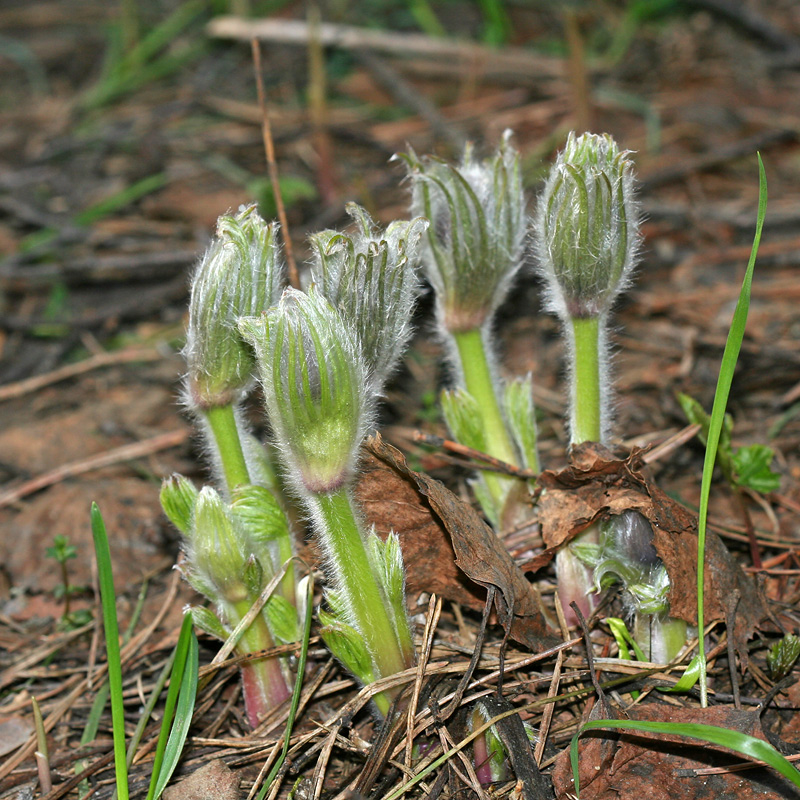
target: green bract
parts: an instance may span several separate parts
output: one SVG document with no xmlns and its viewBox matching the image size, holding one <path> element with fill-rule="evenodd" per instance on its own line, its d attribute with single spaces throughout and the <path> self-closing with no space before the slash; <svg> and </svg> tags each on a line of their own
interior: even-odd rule
<svg viewBox="0 0 800 800">
<path fill-rule="evenodd" d="M 429 218 L 431 226 L 423 240 L 422 263 L 426 276 L 436 291 L 437 316 L 444 329 L 453 333 L 478 328 L 490 323 L 492 314 L 504 299 L 514 276 L 521 265 L 526 233 L 525 202 L 521 180 L 519 155 L 510 143 L 511 133 L 507 131 L 496 153 L 487 161 L 477 161 L 470 146 L 466 148 L 460 165 L 456 167 L 431 157 L 418 158 L 413 151 L 401 156 L 407 166 L 412 184 L 412 213 Z"/>
<path fill-rule="evenodd" d="M 410 321 L 419 288 L 415 270 L 416 250 L 421 237 L 428 225 L 425 219 L 393 222 L 381 233 L 364 209 L 351 202 L 346 209 L 357 223 L 357 233 L 350 235 L 328 230 L 311 235 L 310 241 L 314 254 L 312 278 L 327 299 L 355 329 L 368 367 L 371 386 L 376 393 L 380 393 L 386 380 L 402 354 L 412 333 Z"/>
<path fill-rule="evenodd" d="M 283 279 L 283 268 L 279 260 L 279 247 L 276 240 L 277 224 L 266 224 L 256 212 L 255 205 L 241 208 L 235 216 L 223 216 L 219 218 L 216 237 L 205 254 L 193 278 L 186 345 L 184 351 L 188 369 L 186 394 L 189 407 L 201 409 L 228 404 L 237 400 L 249 383 L 254 364 L 251 352 L 242 340 L 236 328 L 238 316 L 259 314 L 278 300 Z"/>
<path fill-rule="evenodd" d="M 334 491 L 345 483 L 351 475 L 357 459 L 358 449 L 371 421 L 366 370 L 360 357 L 360 349 L 355 333 L 313 285 L 307 294 L 291 289 L 286 290 L 278 305 L 261 317 L 245 317 L 239 323 L 242 334 L 255 348 L 264 389 L 265 403 L 278 447 L 284 457 L 290 478 L 301 491 L 321 492 Z"/>
<path fill-rule="evenodd" d="M 570 133 L 566 145 L 551 170 L 536 215 L 535 238 L 540 270 L 548 282 L 550 308 L 562 318 L 598 316 L 608 310 L 617 294 L 623 289 L 635 262 L 640 243 L 639 226 L 639 207 L 634 195 L 633 163 L 609 135 L 584 134 L 580 136 Z"/>
</svg>

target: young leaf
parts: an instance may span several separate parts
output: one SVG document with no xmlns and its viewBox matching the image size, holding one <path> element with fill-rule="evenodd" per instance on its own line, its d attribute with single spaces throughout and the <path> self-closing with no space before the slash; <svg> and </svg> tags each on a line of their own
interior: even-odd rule
<svg viewBox="0 0 800 800">
<path fill-rule="evenodd" d="M 116 601 L 109 545 L 104 522 L 97 504 L 93 503 L 91 509 L 91 525 L 97 564 L 105 637 L 111 703 L 115 769 L 118 800 L 129 800 L 128 776 L 126 758 L 124 710 L 118 624 L 116 610 Z"/>
<path fill-rule="evenodd" d="M 758 444 L 739 448 L 733 455 L 733 466 L 735 474 L 735 480 L 738 485 L 763 494 L 779 490 L 781 474 L 771 471 L 770 466 L 774 457 L 774 452 L 769 446 Z"/>
</svg>

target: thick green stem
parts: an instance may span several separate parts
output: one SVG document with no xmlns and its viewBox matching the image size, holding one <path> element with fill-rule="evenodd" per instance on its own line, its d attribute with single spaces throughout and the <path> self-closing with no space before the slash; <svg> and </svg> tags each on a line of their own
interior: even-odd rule
<svg viewBox="0 0 800 800">
<path fill-rule="evenodd" d="M 232 494 L 237 486 L 251 483 L 249 473 L 236 423 L 234 405 L 211 406 L 203 412 L 211 431 L 222 468 L 229 493 Z"/>
<path fill-rule="evenodd" d="M 396 630 L 385 594 L 368 555 L 359 522 L 354 511 L 349 490 L 345 487 L 334 492 L 310 497 L 309 501 L 315 513 L 318 531 L 334 571 L 336 588 L 341 594 L 370 655 L 378 677 L 386 677 L 403 671 L 413 664 L 413 649 L 405 615 L 396 621 Z"/>
<path fill-rule="evenodd" d="M 517 454 L 510 438 L 500 406 L 486 353 L 485 345 L 481 330 L 477 328 L 453 334 L 460 360 L 466 390 L 477 402 L 480 408 L 483 426 L 486 438 L 488 454 L 509 464 L 519 467 Z M 484 479 L 502 519 L 502 512 L 509 494 L 516 480 L 490 472 L 484 472 Z"/>
<path fill-rule="evenodd" d="M 571 396 L 571 444 L 576 445 L 587 441 L 600 442 L 602 437 L 603 402 L 600 369 L 599 339 L 600 333 L 600 320 L 597 316 L 581 318 L 573 317 L 571 321 L 572 327 L 574 352 L 573 357 Z"/>
<path fill-rule="evenodd" d="M 602 437 L 602 392 L 600 370 L 600 318 L 595 316 L 582 318 L 575 317 L 571 319 L 572 330 L 571 409 L 570 432 L 572 446 L 588 441 L 599 442 Z M 582 562 L 571 548 L 573 544 L 598 544 L 600 534 L 599 525 L 595 524 L 585 530 L 557 554 L 556 565 L 559 598 L 563 606 L 568 625 L 576 624 L 577 618 L 569 605 L 574 602 L 587 619 L 595 607 L 592 569 Z"/>
</svg>

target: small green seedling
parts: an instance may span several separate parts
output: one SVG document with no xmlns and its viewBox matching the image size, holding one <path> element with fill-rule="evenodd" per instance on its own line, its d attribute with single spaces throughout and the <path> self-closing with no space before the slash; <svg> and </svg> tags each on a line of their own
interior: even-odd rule
<svg viewBox="0 0 800 800">
<path fill-rule="evenodd" d="M 774 451 L 766 445 L 756 444 L 735 448 L 732 443 L 733 419 L 730 414 L 725 414 L 717 454 L 717 462 L 726 480 L 733 489 L 747 489 L 764 494 L 779 490 L 781 475 L 770 468 L 774 458 Z M 698 437 L 703 444 L 707 443 L 710 421 L 710 417 L 697 400 L 684 393 L 678 393 L 678 400 L 689 422 L 700 427 Z"/>
<path fill-rule="evenodd" d="M 789 674 L 800 656 L 800 637 L 793 634 L 788 634 L 774 644 L 768 653 L 766 659 L 767 667 L 770 678 L 777 683 Z"/>
<path fill-rule="evenodd" d="M 60 622 L 60 626 L 67 629 L 72 629 L 80 627 L 91 621 L 92 617 L 91 612 L 87 609 L 71 611 L 71 601 L 73 597 L 86 591 L 86 587 L 70 584 L 67 562 L 77 557 L 77 548 L 69 543 L 68 537 L 64 535 L 56 535 L 53 540 L 53 546 L 46 548 L 45 553 L 48 558 L 53 558 L 59 565 L 61 576 L 61 582 L 55 587 L 54 592 L 56 599 L 64 599 L 64 608 Z"/>
</svg>

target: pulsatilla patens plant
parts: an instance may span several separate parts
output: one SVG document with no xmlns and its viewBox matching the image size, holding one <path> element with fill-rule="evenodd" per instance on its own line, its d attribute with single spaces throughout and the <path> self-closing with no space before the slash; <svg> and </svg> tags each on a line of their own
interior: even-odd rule
<svg viewBox="0 0 800 800">
<path fill-rule="evenodd" d="M 627 151 L 621 151 L 610 135 L 570 134 L 549 174 L 535 217 L 534 238 L 539 270 L 547 285 L 547 307 L 560 317 L 567 343 L 570 381 L 570 439 L 572 446 L 586 441 L 605 442 L 609 431 L 610 385 L 606 334 L 607 320 L 614 300 L 627 284 L 640 246 L 639 207 L 635 195 L 633 164 Z M 588 562 L 597 556 L 600 528 L 595 524 L 557 554 L 556 561 L 559 596 L 569 620 L 575 621 L 569 605 L 574 601 L 587 617 L 593 608 L 592 593 L 594 584 Z"/>
<path fill-rule="evenodd" d="M 606 327 L 613 302 L 630 281 L 640 248 L 640 209 L 635 193 L 634 166 L 629 152 L 620 150 L 610 135 L 570 134 L 549 175 L 535 218 L 534 238 L 540 272 L 547 284 L 547 307 L 561 318 L 567 344 L 570 381 L 570 439 L 573 446 L 587 441 L 606 442 L 610 426 L 611 386 Z M 569 605 L 574 602 L 586 616 L 593 610 L 593 590 L 621 580 L 627 605 L 635 619 L 634 635 L 643 652 L 654 660 L 670 660 L 685 643 L 686 624 L 668 616 L 669 575 L 654 549 L 651 525 L 642 515 L 632 511 L 613 518 L 603 526 L 593 525 L 556 555 L 559 597 L 571 622 L 575 619 Z"/>
<path fill-rule="evenodd" d="M 516 275 L 522 265 L 527 224 L 518 153 L 512 146 L 507 131 L 494 157 L 479 162 L 468 146 L 458 167 L 430 157 L 418 158 L 413 152 L 400 156 L 406 164 L 412 187 L 412 213 L 426 216 L 432 223 L 423 241 L 422 262 L 424 273 L 436 292 L 436 319 L 456 381 L 456 390 L 443 393 L 442 406 L 452 434 L 463 444 L 486 453 L 509 464 L 538 470 L 532 396 L 529 378 L 504 387 L 498 379 L 492 337 L 493 316 L 506 297 Z M 487 472 L 476 481 L 475 491 L 487 516 L 497 528 L 514 519 L 518 506 L 514 490 L 519 487 L 519 481 Z"/>
<path fill-rule="evenodd" d="M 215 612 L 203 607 L 192 608 L 193 621 L 203 630 L 224 640 L 242 621 L 283 565 L 289 562 L 283 579 L 239 639 L 236 650 L 241 655 L 271 648 L 279 641 L 296 641 L 297 629 L 295 578 L 291 562 L 293 547 L 289 524 L 276 498 L 266 486 L 271 481 L 264 452 L 246 429 L 238 408 L 253 383 L 254 355 L 237 330 L 237 320 L 241 315 L 260 313 L 277 301 L 284 282 L 275 225 L 265 223 L 253 207 L 242 207 L 237 214 L 220 217 L 215 238 L 193 276 L 185 357 L 187 368 L 183 398 L 197 420 L 212 461 L 212 470 L 218 490 L 207 486 L 199 491 L 185 477 L 173 476 L 162 485 L 161 500 L 166 514 L 183 534 L 186 559 L 181 568 L 189 583 L 214 604 Z M 253 727 L 290 694 L 286 663 L 276 658 L 248 661 L 241 667 L 247 716 Z"/>
<path fill-rule="evenodd" d="M 267 411 L 288 480 L 308 514 L 322 546 L 333 585 L 326 593 L 331 611 L 322 614 L 324 640 L 344 665 L 365 683 L 403 671 L 413 663 L 413 644 L 405 610 L 403 565 L 396 536 L 392 534 L 384 544 L 373 531 L 367 531 L 352 494 L 359 449 L 374 420 L 375 395 L 357 331 L 359 325 L 350 325 L 313 284 L 306 294 L 288 288 L 278 305 L 261 317 L 240 319 L 240 330 L 256 351 Z M 380 712 L 387 713 L 392 695 L 383 693 L 374 699 Z"/>
</svg>

